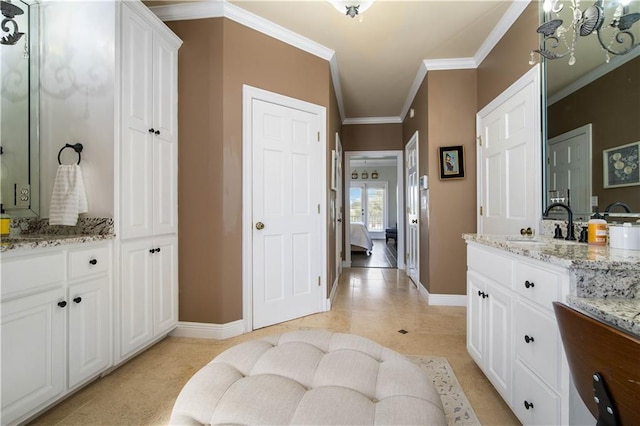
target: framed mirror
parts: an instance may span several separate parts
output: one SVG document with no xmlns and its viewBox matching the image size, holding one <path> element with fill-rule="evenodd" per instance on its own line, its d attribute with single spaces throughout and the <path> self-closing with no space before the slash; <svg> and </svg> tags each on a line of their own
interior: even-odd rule
<svg viewBox="0 0 640 426">
<path fill-rule="evenodd" d="M 555 201 L 570 205 L 576 220 L 587 220 L 594 209 L 604 212 L 609 205 L 612 217 L 624 215 L 640 219 L 640 167 L 637 144 L 640 140 L 640 45 L 624 55 L 609 54 L 605 48 L 616 49 L 615 32 L 609 32 L 613 17 L 625 7 L 625 14 L 640 13 L 640 0 L 626 1 L 624 6 L 616 0 L 603 2 L 602 32 L 574 38 L 570 30 L 560 37 L 559 49 L 574 47 L 574 53 L 557 59 L 543 59 L 545 93 L 543 107 L 545 137 L 543 173 L 544 179 L 543 207 Z M 558 1 L 556 6 L 563 6 L 558 15 L 566 23 L 571 22 L 574 11 L 572 1 Z M 640 22 L 636 22 L 629 29 L 637 44 L 640 40 Z M 625 203 L 633 214 L 627 215 L 622 205 L 611 206 L 617 202 Z M 586 10 L 592 3 L 581 5 Z M 558 217 L 565 218 L 564 211 Z"/>
<path fill-rule="evenodd" d="M 0 34 L 1 64 L 1 116 L 0 131 L 1 159 L 0 200 L 7 213 L 13 217 L 38 216 L 39 212 L 39 34 L 39 4 L 31 0 L 13 0 L 11 3 L 1 0 L 3 27 Z"/>
</svg>

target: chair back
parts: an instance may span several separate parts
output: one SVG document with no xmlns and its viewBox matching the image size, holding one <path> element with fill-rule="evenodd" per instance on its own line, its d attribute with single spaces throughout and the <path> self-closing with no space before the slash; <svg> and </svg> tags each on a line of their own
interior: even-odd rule
<svg viewBox="0 0 640 426">
<path fill-rule="evenodd" d="M 623 425 L 640 425 L 640 339 L 605 323 L 594 319 L 559 302 L 554 302 L 553 305 L 573 381 L 582 400 L 599 423 L 613 424 L 603 419 L 602 411 L 607 409 L 600 403 L 600 409 L 594 400 L 594 376 L 597 372 L 601 378 L 614 410 L 616 423 Z"/>
</svg>

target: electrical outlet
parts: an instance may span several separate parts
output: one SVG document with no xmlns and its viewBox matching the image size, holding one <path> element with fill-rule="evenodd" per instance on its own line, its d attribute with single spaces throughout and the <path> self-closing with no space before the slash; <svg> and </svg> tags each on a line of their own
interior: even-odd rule
<svg viewBox="0 0 640 426">
<path fill-rule="evenodd" d="M 591 206 L 593 207 L 597 207 L 598 205 L 598 196 L 591 196 Z"/>
<path fill-rule="evenodd" d="M 15 187 L 16 195 L 15 193 L 16 208 L 30 208 L 30 185 L 26 184 L 16 184 Z"/>
</svg>

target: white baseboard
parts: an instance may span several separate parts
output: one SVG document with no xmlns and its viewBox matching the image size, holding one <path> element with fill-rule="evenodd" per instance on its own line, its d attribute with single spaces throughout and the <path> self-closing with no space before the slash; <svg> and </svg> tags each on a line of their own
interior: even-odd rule
<svg viewBox="0 0 640 426">
<path fill-rule="evenodd" d="M 244 333 L 244 329 L 243 320 L 238 320 L 236 321 L 224 324 L 216 324 L 189 322 L 179 322 L 176 328 L 170 334 L 171 336 L 178 337 L 185 337 L 221 340 L 241 335 Z"/>
<path fill-rule="evenodd" d="M 436 294 L 430 294 L 421 283 L 417 286 L 421 296 L 426 300 L 428 305 L 433 306 L 460 306 L 467 307 L 467 295 Z"/>
</svg>

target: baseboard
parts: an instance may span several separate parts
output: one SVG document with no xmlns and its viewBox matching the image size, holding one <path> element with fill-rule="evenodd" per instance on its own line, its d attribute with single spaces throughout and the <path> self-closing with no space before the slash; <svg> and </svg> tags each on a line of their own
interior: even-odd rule
<svg viewBox="0 0 640 426">
<path fill-rule="evenodd" d="M 419 293 L 426 301 L 428 305 L 433 306 L 460 306 L 467 307 L 467 295 L 436 294 L 430 294 L 421 283 L 418 286 Z"/>
<path fill-rule="evenodd" d="M 339 277 L 336 277 L 333 283 L 331 291 L 328 299 L 327 300 L 327 311 L 330 311 L 332 305 L 337 293 L 337 289 L 339 280 Z"/>
<path fill-rule="evenodd" d="M 178 337 L 185 337 L 221 340 L 241 335 L 244 333 L 244 327 L 242 319 L 224 324 L 216 324 L 189 322 L 179 322 L 176 328 L 170 334 L 171 336 Z"/>
</svg>

